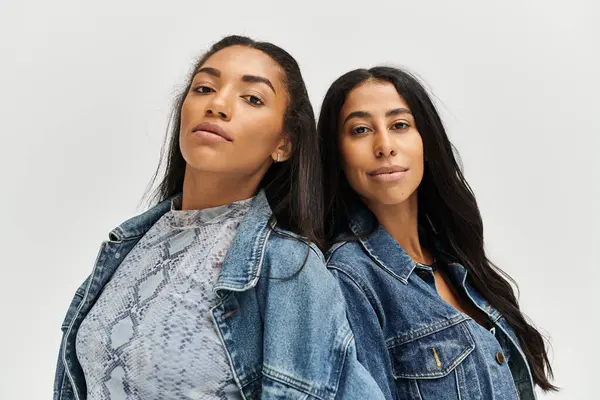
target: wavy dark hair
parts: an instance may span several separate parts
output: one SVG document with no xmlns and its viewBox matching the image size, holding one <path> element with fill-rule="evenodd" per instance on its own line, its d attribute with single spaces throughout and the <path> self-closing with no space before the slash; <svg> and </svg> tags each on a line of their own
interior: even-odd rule
<svg viewBox="0 0 600 400">
<path fill-rule="evenodd" d="M 289 53 L 272 43 L 255 41 L 247 37 L 232 35 L 221 39 L 199 58 L 189 76 L 185 88 L 176 99 L 169 123 L 169 134 L 163 148 L 160 164 L 149 186 L 155 183 L 164 163 L 166 168 L 158 186 L 150 197 L 151 201 L 162 201 L 182 192 L 186 164 L 179 145 L 181 114 L 183 103 L 196 73 L 211 56 L 221 50 L 233 46 L 242 46 L 258 50 L 266 54 L 279 65 L 283 73 L 282 82 L 288 94 L 288 103 L 283 122 L 283 131 L 290 139 L 292 146 L 292 155 L 287 161 L 273 164 L 266 173 L 258 187 L 264 189 L 278 225 L 302 236 L 321 247 L 323 246 L 323 223 L 322 219 L 323 201 L 322 188 L 314 183 L 321 181 L 321 167 L 319 157 L 319 146 L 314 113 L 298 63 Z"/>
<path fill-rule="evenodd" d="M 425 88 L 412 74 L 397 68 L 380 66 L 369 69 L 358 69 L 347 73 L 335 81 L 328 90 L 323 102 L 318 123 L 324 175 L 326 237 L 330 244 L 340 237 L 352 235 L 348 225 L 350 211 L 361 206 L 359 197 L 351 188 L 343 172 L 339 148 L 340 112 L 350 91 L 363 83 L 371 80 L 391 83 L 410 108 L 423 141 L 425 162 L 424 176 L 417 192 L 419 235 L 424 246 L 433 252 L 442 251 L 463 264 L 468 271 L 470 282 L 504 317 L 517 334 L 532 372 L 534 382 L 545 391 L 558 390 L 550 381 L 553 375 L 543 336 L 527 320 L 521 311 L 511 283 L 515 282 L 487 258 L 484 248 L 483 223 L 474 194 L 466 180 L 458 161 L 458 154 L 448 137 L 440 117 Z"/>
</svg>

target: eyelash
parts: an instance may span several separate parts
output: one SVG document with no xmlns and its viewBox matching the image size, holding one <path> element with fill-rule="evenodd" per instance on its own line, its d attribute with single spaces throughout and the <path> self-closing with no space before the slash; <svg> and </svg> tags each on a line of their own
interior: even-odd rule
<svg viewBox="0 0 600 400">
<path fill-rule="evenodd" d="M 355 136 L 362 135 L 363 135 L 367 133 L 366 131 L 362 132 L 357 132 L 358 129 L 368 129 L 368 128 L 363 126 L 359 126 L 354 128 L 351 130 L 351 135 Z"/>
<path fill-rule="evenodd" d="M 194 89 L 194 92 L 201 94 L 206 94 L 211 92 L 215 92 L 215 90 L 207 86 L 201 85 Z M 200 91 L 203 89 L 208 89 L 208 91 Z"/>
<path fill-rule="evenodd" d="M 246 96 L 242 96 L 250 105 L 255 107 L 259 107 L 264 105 L 264 102 L 258 96 L 252 95 L 244 95 Z M 258 103 L 254 103 L 249 99 L 254 98 L 258 100 L 260 102 Z"/>
<path fill-rule="evenodd" d="M 395 129 L 398 130 L 405 130 L 411 127 L 408 123 L 401 121 L 402 122 L 397 122 L 392 125 L 391 128 L 393 128 L 399 125 L 403 125 L 403 127 L 397 128 Z M 370 129 L 364 126 L 359 126 L 354 128 L 351 131 L 351 135 L 356 136 L 364 134 L 368 132 L 357 132 L 358 129 Z"/>
<path fill-rule="evenodd" d="M 400 121 L 393 124 L 392 127 L 399 125 L 403 125 L 405 126 L 401 128 L 397 128 L 397 129 L 404 130 L 410 128 L 410 124 L 407 124 L 409 123 L 402 121 Z"/>
<path fill-rule="evenodd" d="M 264 104 L 263 100 L 258 97 L 259 96 L 251 95 L 244 95 L 246 96 L 241 96 L 246 102 L 252 106 L 256 107 L 263 106 Z M 195 88 L 194 91 L 195 92 L 199 94 L 207 94 L 216 91 L 208 86 L 202 85 Z M 256 99 L 260 103 L 253 102 L 252 99 Z M 208 89 L 208 91 L 203 91 L 203 89 Z"/>
</svg>

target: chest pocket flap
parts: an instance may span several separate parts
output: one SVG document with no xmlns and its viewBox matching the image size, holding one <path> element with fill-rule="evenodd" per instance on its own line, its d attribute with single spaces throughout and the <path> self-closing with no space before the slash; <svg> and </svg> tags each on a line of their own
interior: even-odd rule
<svg viewBox="0 0 600 400">
<path fill-rule="evenodd" d="M 422 334 L 417 334 L 409 339 L 393 345 L 389 349 L 395 378 L 418 379 L 436 379 L 447 375 L 469 355 L 475 348 L 475 343 L 467 325 L 467 321 L 463 320 L 462 322 L 433 331 L 428 330 Z"/>
</svg>

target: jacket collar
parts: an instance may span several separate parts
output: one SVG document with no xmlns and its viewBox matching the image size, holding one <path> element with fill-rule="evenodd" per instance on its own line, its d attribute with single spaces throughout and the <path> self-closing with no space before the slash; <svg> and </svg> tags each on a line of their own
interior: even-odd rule
<svg viewBox="0 0 600 400">
<path fill-rule="evenodd" d="M 218 279 L 214 289 L 215 293 L 220 296 L 224 295 L 223 291 L 243 291 L 253 288 L 257 283 L 260 275 L 264 254 L 269 236 L 274 227 L 275 221 L 270 221 L 273 214 L 264 192 L 261 190 L 254 199 L 249 211 L 240 224 L 228 251 Z"/>
<path fill-rule="evenodd" d="M 270 221 L 273 214 L 264 191 L 260 190 L 254 198 L 248 212 L 238 227 L 236 234 L 230 246 L 214 289 L 218 293 L 223 290 L 236 291 L 242 291 L 255 287 L 259 276 L 267 239 L 272 229 Z M 147 233 L 154 224 L 166 213 L 171 209 L 171 198 L 161 202 L 147 211 L 126 221 L 110 232 L 109 237 L 111 241 L 120 242 L 132 240 L 138 240 Z"/>
<path fill-rule="evenodd" d="M 352 231 L 359 241 L 369 256 L 378 264 L 406 284 L 410 276 L 414 270 L 418 265 L 389 233 L 385 229 L 367 207 L 361 207 L 356 209 L 350 218 L 349 225 Z M 442 250 L 439 245 L 434 245 L 435 258 L 444 265 L 452 265 L 459 266 L 464 269 L 457 261 L 454 257 Z"/>
<path fill-rule="evenodd" d="M 350 219 L 350 227 L 369 256 L 379 265 L 406 285 L 410 276 L 418 265 L 377 221 L 373 214 L 365 207 L 356 211 Z M 464 266 L 457 262 L 455 258 L 438 248 L 436 250 L 436 258 L 448 267 L 447 271 L 464 289 L 471 299 L 495 321 L 500 317 L 500 313 L 490 305 L 488 301 L 471 286 L 467 280 L 468 272 Z"/>
<path fill-rule="evenodd" d="M 114 229 L 109 234 L 109 240 L 118 242 L 139 239 L 146 234 L 155 223 L 167 212 L 171 209 L 171 202 L 174 196 L 161 202 L 145 212 L 126 221 Z"/>
<path fill-rule="evenodd" d="M 362 207 L 354 212 L 349 222 L 350 228 L 359 241 L 366 252 L 377 264 L 404 283 L 408 283 L 408 279 L 415 268 L 416 263 L 396 241 L 387 232 L 366 207 Z"/>
</svg>

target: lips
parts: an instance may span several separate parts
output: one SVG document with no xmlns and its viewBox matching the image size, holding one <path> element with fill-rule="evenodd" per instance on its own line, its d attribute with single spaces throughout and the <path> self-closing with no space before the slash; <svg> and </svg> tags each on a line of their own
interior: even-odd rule
<svg viewBox="0 0 600 400">
<path fill-rule="evenodd" d="M 221 127 L 219 125 L 207 122 L 202 122 L 194 127 L 192 130 L 192 133 L 201 132 L 208 132 L 213 134 L 219 136 L 227 141 L 232 142 L 233 138 Z"/>
<path fill-rule="evenodd" d="M 408 171 L 408 168 L 406 168 L 398 166 L 385 166 L 369 172 L 369 175 L 374 176 L 378 175 L 389 174 L 400 173 Z"/>
<path fill-rule="evenodd" d="M 404 178 L 407 173 L 408 169 L 403 167 L 397 166 L 385 166 L 372 171 L 367 174 L 373 179 L 380 182 L 395 182 L 400 180 Z"/>
</svg>

